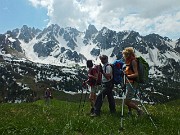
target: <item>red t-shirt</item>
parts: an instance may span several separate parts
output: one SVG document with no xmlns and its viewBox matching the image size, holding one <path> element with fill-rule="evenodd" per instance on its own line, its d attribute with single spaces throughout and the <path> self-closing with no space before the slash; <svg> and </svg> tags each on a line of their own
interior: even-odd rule
<svg viewBox="0 0 180 135">
<path fill-rule="evenodd" d="M 88 76 L 88 81 L 89 79 L 88 84 L 91 86 L 95 86 L 96 82 L 96 79 L 93 78 Z M 89 74 L 94 76 L 95 75 L 98 73 L 96 69 L 93 68 L 89 70 L 88 73 Z"/>
</svg>

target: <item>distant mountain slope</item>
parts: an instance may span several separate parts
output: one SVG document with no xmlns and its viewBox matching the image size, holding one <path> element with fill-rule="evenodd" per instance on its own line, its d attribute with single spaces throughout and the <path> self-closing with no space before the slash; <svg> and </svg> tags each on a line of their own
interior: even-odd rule
<svg viewBox="0 0 180 135">
<path fill-rule="evenodd" d="M 32 80 L 36 80 L 38 75 L 44 76 L 43 70 L 48 70 L 43 68 L 37 69 L 38 63 L 42 63 L 42 67 L 45 67 L 50 64 L 52 69 L 60 68 L 60 66 L 73 67 L 71 70 L 78 65 L 85 66 L 86 59 L 91 59 L 98 63 L 100 62 L 98 56 L 102 54 L 105 54 L 109 56 L 109 61 L 112 62 L 117 58 L 115 57 L 121 58 L 122 56 L 121 51 L 126 47 L 134 47 L 136 55 L 144 57 L 148 62 L 150 66 L 150 82 L 147 87 L 146 91 L 149 95 L 153 93 L 162 97 L 162 94 L 166 99 L 170 98 L 167 96 L 174 97 L 179 96 L 179 94 L 176 95 L 180 88 L 179 84 L 180 80 L 180 38 L 175 41 L 172 40 L 167 37 L 162 37 L 157 34 L 150 34 L 145 36 L 141 36 L 138 32 L 132 31 L 127 31 L 117 32 L 109 29 L 105 27 L 98 31 L 93 25 L 89 25 L 89 26 L 85 32 L 81 32 L 74 28 L 69 27 L 65 28 L 60 27 L 56 24 L 53 24 L 48 27 L 41 30 L 29 27 L 25 25 L 20 29 L 9 30 L 4 34 L 0 34 L 0 53 L 1 67 L 5 69 L 6 72 L 15 72 L 13 68 L 7 68 L 9 67 L 7 63 L 11 63 L 11 61 L 20 61 L 18 65 L 19 65 L 21 69 L 21 64 L 25 66 L 28 60 L 31 64 L 23 68 L 24 72 L 27 72 L 29 66 L 34 65 L 31 70 L 40 70 L 39 73 L 34 73 Z M 61 87 L 65 90 L 67 90 L 67 86 L 71 88 L 71 91 L 77 91 L 82 88 L 72 87 L 73 83 L 70 85 Z M 79 77 L 75 73 L 76 79 L 71 78 L 71 77 L 75 75 L 71 74 L 70 81 L 75 81 Z M 56 71 L 51 71 L 50 74 L 57 74 Z M 64 82 L 63 78 L 59 79 Z M 69 76 L 65 76 L 66 80 Z M 16 73 L 21 76 L 19 72 Z M 38 81 L 45 81 L 41 79 Z M 83 73 L 86 74 L 85 70 Z M 19 68 L 16 70 L 19 71 Z M 82 76 L 85 78 L 85 75 Z"/>
</svg>

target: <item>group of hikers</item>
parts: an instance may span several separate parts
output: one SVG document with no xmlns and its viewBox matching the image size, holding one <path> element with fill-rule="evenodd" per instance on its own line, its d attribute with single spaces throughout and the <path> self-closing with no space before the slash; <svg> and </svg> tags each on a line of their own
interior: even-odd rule
<svg viewBox="0 0 180 135">
<path fill-rule="evenodd" d="M 101 64 L 95 67 L 95 66 L 92 61 L 93 60 L 87 60 L 86 64 L 88 69 L 88 79 L 83 82 L 83 86 L 87 85 L 90 92 L 89 99 L 91 104 L 90 115 L 93 117 L 100 116 L 102 104 L 105 97 L 106 95 L 108 100 L 109 105 L 110 113 L 115 113 L 116 111 L 115 101 L 114 96 L 113 90 L 114 86 L 113 77 L 113 70 L 111 65 L 108 61 L 108 56 L 106 55 L 100 55 L 99 58 L 102 64 L 101 66 Z M 135 97 L 136 93 L 135 89 L 136 89 L 138 85 L 139 84 L 135 81 L 138 76 L 138 67 L 137 60 L 134 51 L 135 50 L 131 47 L 126 47 L 122 52 L 122 57 L 123 55 L 125 65 L 126 65 L 124 69 L 122 69 L 125 76 L 126 76 L 125 83 L 126 98 L 124 101 L 125 105 L 127 105 L 128 109 L 128 114 L 131 115 L 132 113 L 132 109 L 136 110 L 138 115 L 142 115 L 144 113 L 132 99 Z M 49 105 L 52 98 L 52 94 L 49 88 L 48 87 L 45 91 L 45 97 L 44 95 L 46 105 Z M 99 78 L 101 79 L 100 85 L 101 83 L 101 87 L 99 87 L 98 77 Z M 101 88 L 101 89 L 97 96 L 96 94 L 99 90 L 99 88 Z"/>
<path fill-rule="evenodd" d="M 108 61 L 108 56 L 104 55 L 102 55 L 98 58 L 101 60 L 102 65 L 101 67 L 101 63 L 98 68 L 98 70 L 94 70 L 94 65 L 92 61 L 93 60 L 87 60 L 88 74 L 88 78 L 85 82 L 84 80 L 83 86 L 87 84 L 88 88 L 90 91 L 90 95 L 89 97 L 91 105 L 90 114 L 93 117 L 100 116 L 102 104 L 103 104 L 103 99 L 104 99 L 106 95 L 108 100 L 109 105 L 110 113 L 114 113 L 116 112 L 115 101 L 113 94 L 114 83 L 113 82 L 113 70 L 111 65 Z M 136 110 L 138 115 L 143 115 L 143 111 L 138 107 L 138 105 L 131 99 L 135 97 L 135 88 L 136 90 L 138 84 L 135 80 L 138 76 L 138 72 L 136 56 L 135 57 L 134 49 L 131 47 L 127 47 L 122 51 L 123 59 L 124 57 L 125 68 L 123 72 L 126 76 L 125 84 L 126 86 L 126 99 L 124 100 L 125 105 L 127 105 L 128 109 L 128 115 L 132 114 L 132 109 Z M 99 86 L 96 81 L 97 81 L 100 73 L 101 77 L 101 87 L 102 89 L 98 95 L 96 96 L 97 91 L 98 93 Z"/>
</svg>

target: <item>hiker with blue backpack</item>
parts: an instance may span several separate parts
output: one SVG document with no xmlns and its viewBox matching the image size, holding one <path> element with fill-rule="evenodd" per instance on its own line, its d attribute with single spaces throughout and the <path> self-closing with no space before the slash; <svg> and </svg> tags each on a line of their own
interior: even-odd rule
<svg viewBox="0 0 180 135">
<path fill-rule="evenodd" d="M 102 90 L 97 96 L 97 98 L 95 104 L 94 112 L 91 116 L 93 117 L 100 116 L 101 108 L 103 103 L 103 99 L 104 99 L 106 95 L 109 103 L 109 108 L 111 113 L 115 113 L 116 112 L 115 105 L 115 101 L 113 95 L 113 91 L 112 91 L 114 86 L 113 81 L 113 77 L 112 68 L 110 64 L 108 62 L 108 56 L 104 55 L 102 55 L 99 57 L 101 61 L 101 62 L 103 65 L 100 69 L 101 74 L 102 72 Z"/>
<path fill-rule="evenodd" d="M 125 104 L 127 105 L 129 113 L 128 111 L 129 116 L 130 115 L 132 114 L 132 109 L 135 109 L 136 110 L 138 115 L 142 115 L 143 113 L 143 112 L 132 99 L 133 98 L 136 96 L 136 89 L 138 85 L 137 81 L 136 83 L 136 79 L 138 76 L 138 65 L 136 57 L 134 51 L 132 47 L 128 47 L 124 49 L 122 53 L 125 60 L 126 67 L 124 73 L 125 71 L 126 78 L 127 76 L 126 83 L 126 89 L 127 93 L 126 95 Z"/>
</svg>

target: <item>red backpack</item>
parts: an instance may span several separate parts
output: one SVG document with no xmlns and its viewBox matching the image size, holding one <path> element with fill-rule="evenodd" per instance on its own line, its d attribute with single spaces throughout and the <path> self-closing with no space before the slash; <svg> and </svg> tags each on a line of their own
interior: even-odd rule
<svg viewBox="0 0 180 135">
<path fill-rule="evenodd" d="M 94 85 L 101 85 L 102 79 L 102 73 L 100 71 L 100 65 L 94 65 L 93 70 L 96 70 L 97 74 L 98 72 L 98 77 L 96 81 L 96 84 Z"/>
</svg>

